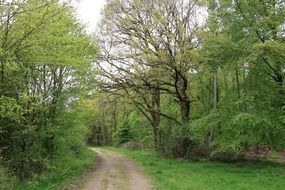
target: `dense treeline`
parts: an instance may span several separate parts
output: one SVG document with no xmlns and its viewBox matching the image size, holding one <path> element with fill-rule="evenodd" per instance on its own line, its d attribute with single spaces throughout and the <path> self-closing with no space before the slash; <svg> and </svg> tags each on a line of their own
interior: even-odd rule
<svg viewBox="0 0 285 190">
<path fill-rule="evenodd" d="M 45 1 L 37 0 L 16 0 L 11 1 L 1 0 L 0 5 L 0 119 L 0 188 L 10 189 L 10 181 L 14 183 L 15 179 L 9 179 L 11 175 L 15 175 L 18 179 L 25 179 L 33 177 L 45 171 L 56 158 L 68 155 L 74 158 L 85 148 L 85 135 L 87 131 L 82 122 L 82 115 L 76 107 L 76 100 L 84 95 L 86 88 L 82 83 L 88 81 L 88 75 L 90 64 L 94 58 L 96 49 L 91 40 L 85 33 L 80 23 L 75 19 L 71 5 L 68 1 L 50 0 Z"/>
<path fill-rule="evenodd" d="M 262 154 L 267 158 L 269 152 L 277 152 L 284 149 L 285 141 L 285 89 L 284 85 L 285 67 L 285 5 L 283 0 L 237 0 L 233 1 L 223 0 L 215 0 L 201 1 L 194 0 L 180 1 L 165 0 L 151 1 L 134 0 L 129 1 L 121 0 L 110 0 L 105 7 L 97 39 L 100 49 L 100 54 L 97 65 L 100 71 L 100 83 L 98 89 L 101 93 L 93 102 L 96 115 L 93 123 L 90 127 L 92 131 L 89 137 L 89 141 L 98 144 L 123 144 L 137 148 L 154 148 L 159 152 L 169 155 L 189 157 L 194 156 L 213 157 L 217 158 L 226 155 L 231 159 L 242 153 L 248 153 L 252 156 Z"/>
</svg>

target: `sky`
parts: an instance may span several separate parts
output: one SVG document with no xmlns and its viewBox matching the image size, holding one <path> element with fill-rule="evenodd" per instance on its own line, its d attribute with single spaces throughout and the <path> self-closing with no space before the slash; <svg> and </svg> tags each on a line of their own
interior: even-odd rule
<svg viewBox="0 0 285 190">
<path fill-rule="evenodd" d="M 98 22 L 100 21 L 101 16 L 101 12 L 106 2 L 106 0 L 80 0 L 76 5 L 77 11 L 77 15 L 80 20 L 87 26 L 87 31 L 90 33 L 94 32 L 96 30 Z"/>
<path fill-rule="evenodd" d="M 101 12 L 103 8 L 106 3 L 106 0 L 77 0 L 73 1 L 75 6 L 77 9 L 77 15 L 80 20 L 87 26 L 87 31 L 88 33 L 92 33 L 96 31 L 98 22 L 100 21 L 101 16 Z M 207 17 L 207 12 L 204 10 L 203 10 L 199 13 L 201 14 L 199 19 L 202 24 L 204 22 L 206 17 Z M 74 2 L 76 1 L 77 3 Z"/>
</svg>

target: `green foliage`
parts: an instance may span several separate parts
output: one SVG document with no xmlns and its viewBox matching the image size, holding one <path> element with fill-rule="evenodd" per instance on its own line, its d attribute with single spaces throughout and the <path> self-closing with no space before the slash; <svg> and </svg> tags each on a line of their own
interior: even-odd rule
<svg viewBox="0 0 285 190">
<path fill-rule="evenodd" d="M 115 142 L 119 144 L 123 144 L 128 142 L 134 139 L 133 135 L 134 135 L 132 131 L 131 125 L 128 120 L 123 120 L 123 122 L 122 120 L 120 124 L 119 122 L 118 129 L 116 131 L 115 135 L 114 133 L 114 138 Z"/>
<path fill-rule="evenodd" d="M 1 97 L 0 98 L 0 118 L 4 119 L 5 118 L 12 120 L 16 122 L 20 122 L 22 114 L 23 111 L 21 107 L 17 102 L 15 99 L 3 96 Z"/>
<path fill-rule="evenodd" d="M 255 145 L 264 146 L 269 144 L 273 147 L 284 147 L 279 143 L 285 143 L 280 139 L 284 138 L 284 128 L 281 126 L 276 126 L 276 123 L 269 120 L 268 118 L 257 115 L 245 113 L 239 113 L 221 127 L 221 134 L 215 139 L 214 144 L 219 147 L 218 150 L 221 151 L 226 151 L 239 152 L 245 150 L 251 146 Z"/>
<path fill-rule="evenodd" d="M 198 1 L 188 1 L 194 4 L 188 7 L 180 8 L 186 3 L 180 0 L 168 2 L 164 0 L 156 2 L 129 1 L 125 3 L 118 1 L 111 1 L 107 4 L 101 26 L 101 38 L 99 43 L 102 47 L 102 54 L 114 72 L 109 72 L 103 69 L 100 90 L 108 92 L 103 94 L 102 107 L 95 109 L 96 117 L 93 128 L 102 130 L 94 130 L 93 137 L 97 134 L 106 134 L 109 138 L 108 144 L 119 144 L 128 142 L 128 145 L 134 147 L 138 144 L 144 145 L 141 137 L 153 138 L 156 150 L 169 156 L 187 157 L 204 156 L 209 158 L 214 155 L 227 154 L 234 157 L 254 150 L 259 154 L 277 152 L 285 148 L 284 134 L 285 76 L 284 24 L 285 8 L 283 1 L 277 1 L 241 0 L 237 1 L 223 0 L 206 0 L 195 4 Z M 199 30 L 201 23 L 186 25 L 193 22 L 190 17 L 185 20 L 180 17 L 180 11 L 185 11 L 190 7 L 194 9 L 188 12 L 195 14 L 201 8 L 209 13 L 204 26 Z M 131 51 L 118 51 L 122 46 Z M 111 47 L 110 53 L 103 51 Z M 145 18 L 146 11 L 150 16 Z M 150 141 L 145 141 L 151 147 Z M 127 36 L 123 40 L 121 36 Z"/>
<path fill-rule="evenodd" d="M 77 105 L 73 105 L 71 111 L 63 114 L 62 115 L 58 117 L 57 126 L 54 126 L 54 132 L 53 130 L 54 135 L 53 144 L 55 148 L 57 153 L 60 154 L 63 152 L 67 151 L 76 154 L 80 154 L 82 150 L 84 150 L 86 146 L 86 141 L 88 130 L 87 125 L 85 125 L 85 122 L 81 119 L 81 115 L 82 113 L 78 110 Z"/>
<path fill-rule="evenodd" d="M 76 177 L 82 174 L 89 168 L 95 164 L 95 151 L 91 150 L 82 149 L 79 154 L 75 154 L 65 151 L 61 152 L 59 156 L 55 159 L 50 161 L 48 165 L 48 168 L 43 174 L 35 176 L 32 180 L 20 183 L 13 189 L 18 190 L 44 190 L 48 189 L 53 190 L 58 190 L 67 187 L 70 182 L 73 182 L 74 185 L 81 185 L 79 184 L 75 184 Z"/>
<path fill-rule="evenodd" d="M 152 141 L 152 136 L 147 125 L 145 125 L 145 123 L 142 117 L 136 112 L 131 112 L 126 119 L 122 120 L 118 125 L 114 134 L 114 143 L 117 145 L 121 145 L 124 147 L 131 149 L 140 149 L 140 150 L 152 147 L 151 143 Z"/>
<path fill-rule="evenodd" d="M 96 46 L 91 42 L 91 37 L 85 34 L 83 27 L 77 20 L 70 3 L 58 1 L 51 1 L 29 0 L 30 1 L 5 2 L 1 1 L 0 15 L 1 19 L 0 24 L 0 44 L 1 48 L 0 54 L 0 154 L 5 168 L 21 180 L 34 179 L 49 169 L 57 159 L 63 155 L 73 156 L 75 160 L 86 148 L 85 142 L 87 127 L 80 117 L 76 117 L 78 113 L 74 105 L 76 101 L 87 91 L 87 87 L 82 87 L 83 82 L 90 81 L 90 74 L 85 74 L 94 58 L 97 51 Z"/>
<path fill-rule="evenodd" d="M 0 188 L 3 189 L 8 190 L 12 190 L 14 186 L 17 182 L 17 179 L 10 174 L 8 170 L 1 165 L 0 166 Z"/>
<path fill-rule="evenodd" d="M 197 119 L 192 122 L 188 124 L 188 128 L 191 134 L 193 139 L 198 142 L 202 143 L 208 140 L 209 139 L 207 139 L 210 134 L 210 133 L 214 133 L 219 130 L 219 129 L 221 125 L 221 120 L 219 112 L 215 111 L 217 112 L 213 112 L 206 116 L 199 119 Z"/>
</svg>

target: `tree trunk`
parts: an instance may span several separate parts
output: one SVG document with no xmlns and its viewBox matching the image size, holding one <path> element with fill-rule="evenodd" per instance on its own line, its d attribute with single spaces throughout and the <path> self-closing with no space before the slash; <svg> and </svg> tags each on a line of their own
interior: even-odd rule
<svg viewBox="0 0 285 190">
<path fill-rule="evenodd" d="M 228 86 L 227 77 L 224 71 L 223 74 L 224 81 L 225 89 L 225 96 L 228 97 L 228 93 L 229 89 Z"/>
<path fill-rule="evenodd" d="M 112 109 L 111 115 L 112 117 L 112 125 L 111 134 L 113 134 L 115 134 L 117 126 L 117 101 L 118 100 L 114 99 Z M 110 135 L 110 144 L 113 144 L 113 140 L 112 135 Z"/>
<path fill-rule="evenodd" d="M 155 150 L 159 150 L 158 135 L 158 131 L 159 125 L 158 127 L 157 123 L 152 123 L 153 135 L 153 141 Z"/>
<path fill-rule="evenodd" d="M 152 106 L 153 112 L 151 112 L 152 123 L 153 133 L 153 139 L 155 148 L 157 151 L 159 147 L 158 138 L 158 131 L 160 123 L 160 90 L 158 88 L 154 88 L 152 91 L 151 96 L 152 102 Z"/>
<path fill-rule="evenodd" d="M 238 69 L 237 67 L 235 71 L 236 77 L 237 91 L 237 95 L 238 101 L 241 97 L 240 88 L 239 73 Z"/>
<path fill-rule="evenodd" d="M 216 110 L 218 109 L 218 83 L 217 71 L 216 71 L 213 78 L 213 95 L 214 93 L 213 98 L 213 109 Z M 215 128 L 211 127 L 209 132 L 208 143 L 207 141 L 208 145 L 212 142 L 214 133 L 214 129 Z"/>
<path fill-rule="evenodd" d="M 4 84 L 5 86 L 4 81 L 5 83 L 4 78 L 4 62 L 5 61 L 1 60 L 1 75 L 0 90 L 0 96 L 3 96 L 4 94 L 4 89 L 5 87 Z"/>
<path fill-rule="evenodd" d="M 247 69 L 245 64 L 243 64 L 242 73 L 243 71 L 242 76 L 243 81 L 247 81 L 246 80 Z M 246 113 L 247 109 L 247 103 L 245 100 L 243 103 L 244 110 Z M 247 88 L 242 89 L 244 90 L 244 94 L 248 93 L 246 92 Z"/>
<path fill-rule="evenodd" d="M 190 101 L 186 100 L 182 101 L 180 103 L 181 114 L 182 124 L 186 124 L 189 120 L 190 106 Z"/>
<path fill-rule="evenodd" d="M 189 122 L 190 106 L 191 102 L 190 102 L 188 94 L 187 95 L 188 89 L 188 81 L 186 76 L 182 75 L 181 78 L 181 85 L 179 85 L 180 89 L 180 102 L 181 116 L 182 124 L 185 124 Z"/>
<path fill-rule="evenodd" d="M 214 76 L 214 90 L 213 88 L 214 92 L 213 103 L 213 108 L 216 109 L 217 109 L 218 101 L 218 84 L 217 77 L 217 73 L 215 73 Z"/>
</svg>

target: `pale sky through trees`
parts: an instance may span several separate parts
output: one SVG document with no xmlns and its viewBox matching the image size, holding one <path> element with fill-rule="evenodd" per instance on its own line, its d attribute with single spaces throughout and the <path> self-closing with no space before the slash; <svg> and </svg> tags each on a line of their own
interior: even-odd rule
<svg viewBox="0 0 285 190">
<path fill-rule="evenodd" d="M 106 0 L 79 0 L 78 3 L 75 3 L 75 7 L 77 8 L 77 13 L 78 17 L 83 23 L 87 25 L 87 31 L 90 33 L 94 32 L 96 30 L 98 22 L 100 21 L 101 16 L 101 12 L 104 7 L 105 3 L 106 5 Z M 201 23 L 205 21 L 205 19 L 207 16 L 206 10 L 201 9 L 199 19 Z"/>
<path fill-rule="evenodd" d="M 78 4 L 76 5 L 77 9 L 78 18 L 83 21 L 83 23 L 87 25 L 87 31 L 90 32 L 94 32 L 95 29 L 96 31 L 97 24 L 100 20 L 101 16 L 101 12 L 106 2 L 106 0 L 80 0 Z"/>
</svg>

